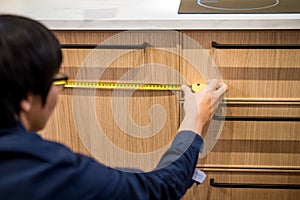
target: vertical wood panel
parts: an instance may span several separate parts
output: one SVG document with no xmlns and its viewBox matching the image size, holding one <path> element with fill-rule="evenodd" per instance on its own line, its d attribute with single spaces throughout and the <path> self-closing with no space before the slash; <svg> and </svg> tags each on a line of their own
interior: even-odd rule
<svg viewBox="0 0 300 200">
<path fill-rule="evenodd" d="M 60 96 L 60 100 L 56 109 L 46 128 L 42 133 L 43 137 L 61 142 L 76 151 L 94 156 L 97 160 L 110 166 L 121 167 L 132 167 L 147 170 L 154 168 L 161 156 L 169 146 L 176 133 L 179 123 L 179 111 L 178 94 L 170 91 L 127 91 L 97 90 L 93 91 L 76 89 L 76 95 L 72 89 L 66 89 L 64 93 Z M 91 76 L 93 81 L 102 81 L 152 83 L 179 83 L 178 43 L 180 39 L 176 33 L 160 32 L 134 32 L 130 33 L 104 32 L 59 31 L 55 33 L 63 44 L 99 44 L 103 41 L 107 44 L 139 44 L 147 41 L 152 47 L 138 50 L 107 49 L 103 50 L 99 49 L 95 50 L 63 49 L 64 58 L 61 71 L 69 75 L 71 79 L 87 79 Z M 96 76 L 101 74 L 101 78 Z"/>
</svg>

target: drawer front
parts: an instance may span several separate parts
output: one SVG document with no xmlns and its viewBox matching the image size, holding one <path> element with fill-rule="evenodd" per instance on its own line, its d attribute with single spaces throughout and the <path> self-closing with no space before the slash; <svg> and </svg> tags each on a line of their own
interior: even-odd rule
<svg viewBox="0 0 300 200">
<path fill-rule="evenodd" d="M 293 172 L 281 172 L 283 173 L 276 172 L 230 172 L 218 172 L 208 171 L 206 173 L 207 177 L 204 183 L 200 185 L 194 185 L 185 195 L 182 199 L 185 200 L 231 200 L 245 200 L 249 199 L 262 200 L 280 200 L 285 199 L 294 200 L 299 199 L 300 191 L 299 189 L 286 189 L 291 188 L 300 187 L 300 174 Z M 218 187 L 222 183 L 223 187 Z M 270 189 L 271 187 L 275 187 L 275 189 Z"/>
<path fill-rule="evenodd" d="M 283 121 L 292 117 L 299 117 L 300 109 L 299 105 L 288 106 L 278 105 L 249 105 L 245 106 L 237 105 L 227 105 L 226 116 L 242 116 L 246 118 L 244 121 L 234 120 L 231 121 L 227 120 L 222 128 L 222 132 L 217 142 L 211 152 L 204 158 L 199 160 L 199 166 L 208 166 L 212 165 L 227 166 L 255 166 L 259 168 L 272 167 L 290 167 L 299 168 L 300 164 L 300 154 L 299 150 L 300 142 L 300 134 L 299 136 L 300 125 L 299 121 Z M 270 119 L 276 115 L 281 121 L 263 121 Z M 262 117 L 263 119 L 259 118 L 252 121 L 247 121 L 247 117 Z"/>
<path fill-rule="evenodd" d="M 232 98 L 279 98 L 290 99 L 295 98 L 300 99 L 300 91 L 298 86 L 300 85 L 300 52 L 299 48 L 300 44 L 300 31 L 182 31 L 185 36 L 193 39 L 202 46 L 218 68 L 224 80 L 229 86 L 230 90 L 228 92 L 227 97 Z M 189 44 L 185 44 L 183 39 L 183 52 L 190 54 L 191 50 Z M 230 48 L 223 48 L 213 47 L 212 42 L 222 45 L 231 45 Z M 191 81 L 197 81 L 198 77 L 193 77 Z M 298 49 L 292 45 L 298 44 Z M 250 47 L 258 44 L 257 48 Z M 246 45 L 246 47 L 240 47 L 240 45 Z M 274 45 L 279 45 L 278 47 L 274 48 Z M 193 50 L 197 52 L 198 50 Z"/>
</svg>

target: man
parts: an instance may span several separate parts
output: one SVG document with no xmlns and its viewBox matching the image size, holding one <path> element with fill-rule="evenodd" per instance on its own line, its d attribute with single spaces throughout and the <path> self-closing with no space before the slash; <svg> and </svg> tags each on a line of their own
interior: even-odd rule
<svg viewBox="0 0 300 200">
<path fill-rule="evenodd" d="M 210 120 L 227 88 L 226 85 L 217 80 L 211 80 L 206 88 L 195 94 L 186 86 L 182 86 L 185 96 L 184 110 L 185 116 L 170 149 L 165 153 L 160 162 L 157 170 L 145 173 L 131 173 L 117 170 L 103 165 L 86 156 L 74 153 L 66 147 L 60 144 L 44 140 L 36 133 L 44 127 L 56 104 L 60 89 L 52 82 L 66 77 L 58 77 L 62 56 L 59 42 L 53 34 L 45 27 L 36 21 L 21 16 L 5 15 L 0 15 L 0 148 L 0 199 L 73 199 L 144 199 L 179 199 L 194 182 L 192 178 L 198 158 L 198 154 L 203 144 L 201 134 L 203 126 Z"/>
</svg>

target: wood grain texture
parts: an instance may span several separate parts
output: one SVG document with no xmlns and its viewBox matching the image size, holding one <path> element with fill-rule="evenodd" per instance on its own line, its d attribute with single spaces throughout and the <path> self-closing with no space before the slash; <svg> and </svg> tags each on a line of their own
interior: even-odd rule
<svg viewBox="0 0 300 200">
<path fill-rule="evenodd" d="M 185 195 L 182 199 L 185 200 L 225 200 L 255 199 L 259 200 L 274 199 L 288 199 L 295 200 L 299 199 L 300 191 L 298 190 L 267 189 L 243 188 L 217 188 L 209 186 L 209 179 L 214 178 L 214 182 L 229 183 L 241 183 L 264 184 L 299 184 L 300 175 L 298 171 L 298 173 L 285 173 L 245 172 L 207 172 L 207 177 L 204 183 L 200 185 L 194 185 Z"/>
<path fill-rule="evenodd" d="M 42 134 L 46 138 L 64 143 L 73 150 L 90 155 L 99 161 L 110 166 L 127 168 L 131 167 L 146 170 L 150 170 L 155 167 L 160 157 L 169 146 L 176 133 L 179 123 L 179 111 L 178 94 L 170 91 L 125 91 L 73 89 L 65 89 L 65 93 L 60 96 L 58 106 Z M 129 33 L 89 31 L 56 31 L 55 33 L 63 44 L 126 44 L 137 44 L 145 42 L 151 43 L 152 48 L 127 50 L 121 49 L 90 50 L 86 49 L 63 49 L 63 63 L 61 72 L 69 75 L 70 79 L 100 81 L 152 83 L 179 83 L 178 36 L 161 32 L 151 33 L 147 32 Z"/>
<path fill-rule="evenodd" d="M 205 51 L 215 63 L 223 79 L 230 86 L 226 98 L 233 99 L 249 99 L 250 103 L 244 102 L 221 105 L 226 109 L 225 116 L 255 116 L 300 117 L 300 107 L 298 103 L 291 102 L 300 98 L 300 50 L 280 49 L 216 49 L 211 46 L 212 41 L 224 44 L 295 44 L 300 43 L 300 31 L 252 31 L 183 31 L 184 35 L 193 39 L 201 45 Z M 299 134 L 300 122 L 293 122 L 241 121 L 225 121 L 221 135 L 213 149 L 205 158 L 199 159 L 198 166 L 209 174 L 214 174 L 220 182 L 243 182 L 300 183 L 300 156 L 299 152 L 300 140 Z M 300 192 L 296 190 L 291 191 L 283 190 L 276 191 L 268 189 L 218 189 L 210 187 L 207 182 L 203 185 L 197 186 L 187 193 L 184 199 L 296 199 Z M 182 74 L 192 81 L 199 79 L 199 74 L 190 73 L 191 64 L 182 62 Z M 182 55 L 191 54 L 194 50 L 182 40 Z M 262 103 L 251 103 L 252 99 L 261 99 Z M 277 99 L 282 102 L 273 103 Z"/>
<path fill-rule="evenodd" d="M 251 30 L 247 31 L 181 31 L 181 34 L 167 34 L 160 32 L 134 33 L 124 43 L 139 44 L 148 41 L 152 46 L 146 49 L 132 50 L 95 50 L 63 49 L 63 63 L 61 71 L 69 75 L 71 79 L 87 79 L 91 76 L 93 80 L 165 83 L 204 83 L 211 78 L 222 78 L 229 86 L 227 97 L 231 99 L 290 100 L 300 99 L 300 61 L 299 50 L 237 49 L 213 49 L 210 42 L 246 44 L 291 44 L 300 43 L 300 31 L 262 31 Z M 41 132 L 42 136 L 48 139 L 61 142 L 75 151 L 92 156 L 99 161 L 111 166 L 124 167 L 132 167 L 148 170 L 153 168 L 174 137 L 182 116 L 182 94 L 168 91 L 120 91 L 98 90 L 94 91 L 66 89 L 62 94 L 55 110 L 45 130 Z M 189 190 L 183 199 L 298 199 L 299 190 L 237 189 L 218 189 L 210 187 L 207 180 L 211 177 L 220 182 L 300 183 L 299 171 L 300 161 L 299 153 L 300 127 L 299 122 L 227 121 L 223 124 L 222 132 L 218 141 L 210 153 L 199 161 L 197 166 L 207 172 L 208 178 L 205 183 Z M 245 104 L 241 102 L 226 105 L 225 116 L 300 116 L 300 108 L 298 103 L 277 103 Z M 121 33 L 117 31 L 54 31 L 63 44 L 98 44 L 102 42 L 111 43 L 110 38 Z M 115 42 L 123 43 L 125 38 L 116 38 Z M 99 126 L 104 134 L 99 135 Z M 138 155 L 146 155 L 136 159 Z"/>
</svg>

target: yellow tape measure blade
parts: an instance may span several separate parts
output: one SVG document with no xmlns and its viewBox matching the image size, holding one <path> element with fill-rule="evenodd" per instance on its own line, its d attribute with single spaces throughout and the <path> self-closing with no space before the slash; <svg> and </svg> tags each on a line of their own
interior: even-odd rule
<svg viewBox="0 0 300 200">
<path fill-rule="evenodd" d="M 181 90 L 181 85 L 179 84 L 162 84 L 142 83 L 127 83 L 107 82 L 103 82 L 83 81 L 73 81 L 59 80 L 61 81 L 56 81 L 55 80 L 54 85 L 64 85 L 65 88 L 86 88 L 107 89 L 127 89 L 148 90 Z M 199 84 L 194 84 L 190 85 L 192 91 L 196 93 L 198 92 L 206 86 L 206 84 L 198 83 Z"/>
</svg>

